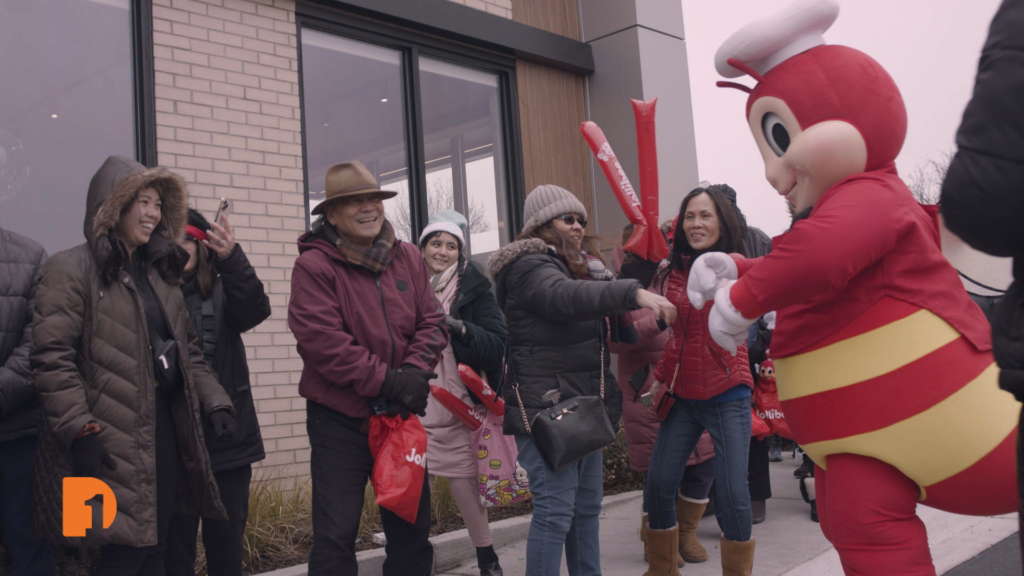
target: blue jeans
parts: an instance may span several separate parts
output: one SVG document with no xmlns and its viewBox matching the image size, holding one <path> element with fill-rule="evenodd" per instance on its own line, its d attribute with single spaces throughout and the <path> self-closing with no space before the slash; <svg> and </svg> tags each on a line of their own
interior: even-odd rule
<svg viewBox="0 0 1024 576">
<path fill-rule="evenodd" d="M 598 452 L 555 471 L 545 465 L 531 437 L 516 435 L 516 441 L 519 451 L 518 462 L 527 472 L 533 497 L 533 514 L 527 544 L 527 576 L 559 576 L 562 551 L 564 545 L 568 570 L 571 576 L 600 576 L 599 515 L 602 509 L 603 486 L 602 453 Z"/>
<path fill-rule="evenodd" d="M 715 462 L 713 457 L 699 463 L 686 466 L 683 476 L 678 488 L 679 495 L 692 500 L 702 500 L 707 498 L 715 477 Z M 648 509 L 647 500 L 647 474 L 643 480 L 642 512 L 646 514 Z"/>
<path fill-rule="evenodd" d="M 650 529 L 668 530 L 676 525 L 675 507 L 677 490 L 688 458 L 695 448 L 702 432 L 707 428 L 712 438 L 715 449 L 716 491 L 715 514 L 726 539 L 738 542 L 748 541 L 752 536 L 752 519 L 747 474 L 751 426 L 749 398 L 717 403 L 678 400 L 660 426 L 653 450 L 646 488 Z"/>
<path fill-rule="evenodd" d="M 53 545 L 49 541 L 35 535 L 30 528 L 32 513 L 32 477 L 36 440 L 34 435 L 0 443 L 0 528 L 6 548 L 12 560 L 12 572 L 18 576 L 52 576 L 56 574 Z"/>
</svg>

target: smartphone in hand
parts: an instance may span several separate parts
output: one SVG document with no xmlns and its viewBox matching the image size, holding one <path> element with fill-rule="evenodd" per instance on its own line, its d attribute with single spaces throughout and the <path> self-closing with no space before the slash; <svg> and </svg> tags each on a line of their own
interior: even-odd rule
<svg viewBox="0 0 1024 576">
<path fill-rule="evenodd" d="M 220 220 L 223 214 L 227 213 L 229 207 L 229 203 L 223 196 L 221 199 L 215 216 L 213 222 L 220 223 Z"/>
</svg>

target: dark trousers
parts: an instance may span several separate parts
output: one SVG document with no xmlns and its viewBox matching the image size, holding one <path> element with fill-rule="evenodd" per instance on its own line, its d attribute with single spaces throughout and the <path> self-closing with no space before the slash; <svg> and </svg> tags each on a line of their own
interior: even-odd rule
<svg viewBox="0 0 1024 576">
<path fill-rule="evenodd" d="M 309 564 L 309 576 L 358 574 L 355 546 L 363 507 L 365 489 L 374 464 L 368 444 L 368 435 L 360 432 L 363 419 L 351 418 L 314 402 L 307 402 L 307 427 L 311 448 L 313 544 Z M 433 566 L 433 549 L 428 539 L 430 526 L 430 493 L 426 474 L 416 524 L 410 524 L 382 507 L 380 513 L 387 544 L 383 576 L 429 576 Z"/>
<path fill-rule="evenodd" d="M 221 499 L 228 514 L 228 520 L 218 520 L 179 513 L 173 515 L 169 532 L 165 562 L 167 576 L 195 576 L 195 562 L 197 551 L 197 537 L 201 519 L 203 529 L 202 534 L 209 576 L 241 576 L 243 565 L 243 538 L 247 520 L 252 469 L 251 465 L 246 465 L 215 473 Z"/>
<path fill-rule="evenodd" d="M 11 559 L 14 576 L 55 576 L 54 551 L 50 542 L 37 536 L 31 531 L 30 522 L 32 515 L 32 477 L 36 440 L 34 435 L 0 443 L 0 532 Z"/>
<path fill-rule="evenodd" d="M 156 477 L 157 523 L 158 541 L 156 545 L 138 548 L 114 544 L 109 544 L 102 547 L 100 559 L 95 576 L 161 576 L 165 575 L 164 554 L 176 497 L 179 462 L 179 450 L 170 402 L 159 390 L 156 395 Z"/>
<path fill-rule="evenodd" d="M 751 500 L 763 501 L 772 498 L 769 462 L 769 439 L 759 440 L 755 437 L 751 437 L 750 444 L 748 466 L 748 481 Z"/>
</svg>

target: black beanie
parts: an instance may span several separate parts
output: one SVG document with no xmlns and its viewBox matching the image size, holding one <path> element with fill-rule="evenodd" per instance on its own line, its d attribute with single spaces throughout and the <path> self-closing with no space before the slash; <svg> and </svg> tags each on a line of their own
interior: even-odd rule
<svg viewBox="0 0 1024 576">
<path fill-rule="evenodd" d="M 205 232 L 212 228 L 206 218 L 202 214 L 195 210 L 190 208 L 188 211 L 187 220 L 187 224 Z"/>
</svg>

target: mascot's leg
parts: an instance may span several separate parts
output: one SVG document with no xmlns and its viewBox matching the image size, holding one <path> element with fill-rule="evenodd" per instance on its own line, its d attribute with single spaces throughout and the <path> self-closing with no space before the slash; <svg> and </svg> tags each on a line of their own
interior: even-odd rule
<svg viewBox="0 0 1024 576">
<path fill-rule="evenodd" d="M 929 551 L 925 526 L 915 512 L 920 492 L 918 486 L 895 468 L 876 459 L 850 454 L 836 454 L 827 457 L 827 472 L 816 478 L 820 522 L 826 536 L 838 550 L 846 576 L 878 576 L 898 574 L 902 576 L 936 576 Z"/>
<path fill-rule="evenodd" d="M 827 473 L 815 464 L 814 478 L 815 482 L 815 499 L 820 527 L 827 540 L 834 543 L 832 538 L 831 531 L 830 517 L 828 507 Z"/>
</svg>

